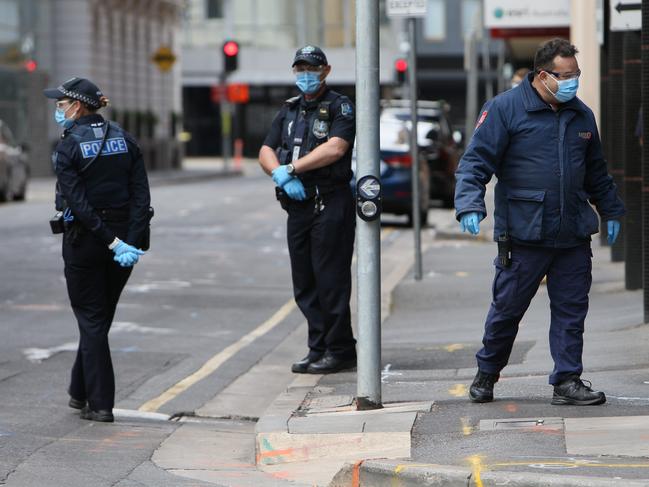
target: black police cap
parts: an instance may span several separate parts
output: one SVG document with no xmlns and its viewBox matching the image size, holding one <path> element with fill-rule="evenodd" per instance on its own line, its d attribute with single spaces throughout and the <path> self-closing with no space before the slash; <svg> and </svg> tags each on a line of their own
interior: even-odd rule
<svg viewBox="0 0 649 487">
<path fill-rule="evenodd" d="M 313 66 L 326 65 L 328 64 L 327 59 L 323 51 L 318 47 L 309 45 L 297 50 L 292 67 L 293 66 L 300 62 L 305 62 Z"/>
<path fill-rule="evenodd" d="M 102 108 L 101 97 L 104 96 L 100 89 L 92 82 L 84 78 L 73 77 L 56 88 L 45 89 L 43 92 L 46 97 L 55 99 L 68 98 L 75 99 L 95 108 Z"/>
</svg>

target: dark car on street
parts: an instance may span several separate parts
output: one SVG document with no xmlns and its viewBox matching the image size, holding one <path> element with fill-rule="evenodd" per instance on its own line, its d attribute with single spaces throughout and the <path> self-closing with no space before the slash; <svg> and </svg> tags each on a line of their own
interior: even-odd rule
<svg viewBox="0 0 649 487">
<path fill-rule="evenodd" d="M 429 184 L 427 186 L 430 199 L 441 200 L 445 207 L 452 208 L 454 204 L 455 180 L 455 172 L 462 152 L 459 144 L 460 134 L 453 132 L 449 116 L 450 108 L 448 104 L 442 101 L 426 101 L 420 100 L 417 104 L 418 126 L 418 138 L 420 150 L 420 156 L 425 162 L 428 167 Z M 406 128 L 410 130 L 411 122 L 410 104 L 409 100 L 382 100 L 381 123 L 391 120 L 398 120 L 406 124 Z"/>
<path fill-rule="evenodd" d="M 29 168 L 26 145 L 17 144 L 12 132 L 6 123 L 0 120 L 0 201 L 19 201 L 25 199 L 29 175 Z"/>
</svg>

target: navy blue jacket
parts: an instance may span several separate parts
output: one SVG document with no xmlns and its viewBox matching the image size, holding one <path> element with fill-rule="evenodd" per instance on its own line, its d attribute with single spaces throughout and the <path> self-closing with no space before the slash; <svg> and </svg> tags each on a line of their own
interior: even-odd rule
<svg viewBox="0 0 649 487">
<path fill-rule="evenodd" d="M 105 127 L 105 120 L 98 114 L 83 116 L 76 120 L 73 126 L 64 132 L 52 156 L 52 160 L 61 192 L 74 216 L 83 226 L 108 245 L 116 236 L 112 229 L 101 219 L 97 211 L 102 209 L 123 210 L 129 214 L 129 225 L 126 242 L 139 247 L 148 223 L 148 211 L 150 203 L 150 195 L 147 175 L 141 151 L 132 136 L 116 124 L 111 122 L 105 145 L 100 155 L 93 164 L 84 171 L 84 167 L 98 150 Z"/>
<path fill-rule="evenodd" d="M 531 84 L 532 74 L 520 85 L 497 96 L 484 105 L 475 131 L 456 172 L 455 206 L 457 219 L 469 211 L 487 214 L 484 202 L 485 186 L 494 174 L 498 179 L 495 192 L 494 238 L 506 234 L 519 243 L 552 247 L 571 247 L 590 240 L 590 236 L 598 231 L 599 224 L 597 216 L 590 205 L 590 201 L 604 220 L 617 219 L 624 215 L 624 206 L 617 194 L 616 186 L 608 173 L 593 112 L 578 98 L 562 104 L 556 112 L 542 100 Z"/>
</svg>

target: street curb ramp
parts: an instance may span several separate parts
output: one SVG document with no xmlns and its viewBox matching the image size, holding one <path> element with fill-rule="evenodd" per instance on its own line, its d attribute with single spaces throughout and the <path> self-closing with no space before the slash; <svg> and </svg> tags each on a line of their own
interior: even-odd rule
<svg viewBox="0 0 649 487">
<path fill-rule="evenodd" d="M 346 464 L 336 475 L 330 483 L 328 487 L 493 487 L 506 485 L 508 487 L 621 487 L 649 487 L 647 481 L 550 474 L 541 473 L 496 471 L 486 472 L 475 472 L 468 468 L 428 464 L 421 464 L 415 462 L 374 459 L 355 463 Z"/>
</svg>

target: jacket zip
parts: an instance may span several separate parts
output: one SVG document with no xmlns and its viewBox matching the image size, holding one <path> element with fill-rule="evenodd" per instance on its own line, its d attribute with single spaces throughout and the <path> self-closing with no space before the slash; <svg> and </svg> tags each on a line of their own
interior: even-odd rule
<svg viewBox="0 0 649 487">
<path fill-rule="evenodd" d="M 564 150 L 563 138 L 561 132 L 560 115 L 560 111 L 557 111 L 556 114 L 558 141 L 559 168 L 560 170 L 560 223 L 559 232 L 561 233 L 563 224 L 564 208 L 564 202 L 565 198 L 564 193 L 564 157 L 563 148 Z"/>
</svg>

